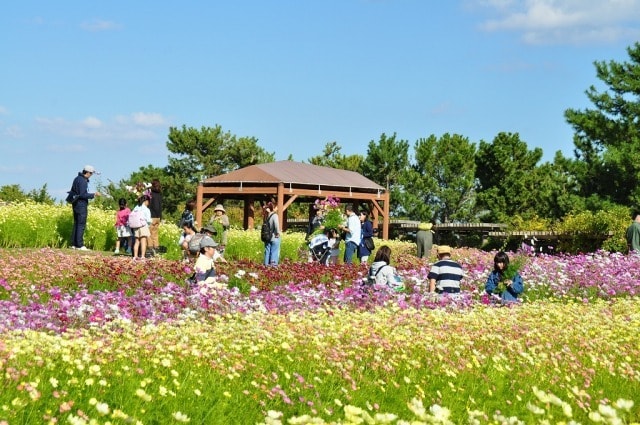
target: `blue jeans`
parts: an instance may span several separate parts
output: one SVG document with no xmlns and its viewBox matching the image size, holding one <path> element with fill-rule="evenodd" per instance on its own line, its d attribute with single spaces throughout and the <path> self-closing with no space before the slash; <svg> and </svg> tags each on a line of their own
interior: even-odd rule
<svg viewBox="0 0 640 425">
<path fill-rule="evenodd" d="M 71 238 L 71 245 L 74 247 L 80 248 L 84 245 L 83 236 L 85 231 L 88 214 L 87 208 L 74 208 L 73 213 L 73 226 Z"/>
<path fill-rule="evenodd" d="M 352 261 L 354 253 L 356 252 L 358 248 L 358 244 L 352 241 L 348 241 L 345 246 L 344 261 L 345 264 L 352 264 Z"/>
<path fill-rule="evenodd" d="M 279 262 L 280 246 L 281 242 L 280 238 L 273 237 L 269 243 L 265 243 L 264 265 L 277 265 Z"/>
</svg>

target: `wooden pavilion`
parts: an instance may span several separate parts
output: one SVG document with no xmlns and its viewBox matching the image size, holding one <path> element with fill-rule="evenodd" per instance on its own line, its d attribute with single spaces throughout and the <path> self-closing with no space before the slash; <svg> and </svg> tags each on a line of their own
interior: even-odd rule
<svg viewBox="0 0 640 425">
<path fill-rule="evenodd" d="M 212 205 L 223 202 L 227 199 L 242 200 L 244 204 L 243 229 L 254 228 L 255 211 L 253 204 L 257 201 L 262 203 L 269 199 L 277 203 L 278 217 L 283 229 L 287 228 L 287 209 L 292 203 L 306 201 L 312 202 L 316 199 L 332 196 L 339 198 L 342 203 L 352 203 L 359 209 L 362 203 L 367 204 L 375 229 L 382 221 L 382 239 L 389 239 L 389 194 L 386 189 L 356 172 L 291 161 L 279 161 L 275 162 L 253 165 L 221 175 L 205 179 L 199 185 L 197 190 L 196 219 L 198 223 L 202 222 L 203 211 Z"/>
</svg>

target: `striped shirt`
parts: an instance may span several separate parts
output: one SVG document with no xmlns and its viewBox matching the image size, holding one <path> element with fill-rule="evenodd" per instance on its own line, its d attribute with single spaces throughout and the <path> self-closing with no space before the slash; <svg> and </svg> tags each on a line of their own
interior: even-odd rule
<svg viewBox="0 0 640 425">
<path fill-rule="evenodd" d="M 442 259 L 433 264 L 428 275 L 428 279 L 436 279 L 436 292 L 459 292 L 460 286 L 460 282 L 463 276 L 462 266 L 454 260 L 448 259 Z"/>
</svg>

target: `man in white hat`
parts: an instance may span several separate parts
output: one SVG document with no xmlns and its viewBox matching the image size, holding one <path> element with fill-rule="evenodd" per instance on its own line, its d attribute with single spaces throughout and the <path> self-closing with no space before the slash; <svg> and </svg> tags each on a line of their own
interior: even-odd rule
<svg viewBox="0 0 640 425">
<path fill-rule="evenodd" d="M 100 192 L 91 193 L 88 191 L 89 179 L 93 174 L 98 174 L 93 166 L 89 165 L 85 165 L 82 171 L 78 173 L 73 182 L 66 201 L 72 204 L 73 214 L 73 226 L 71 238 L 71 249 L 88 250 L 84 243 L 83 238 L 88 215 L 88 201 L 97 196 L 101 196 Z"/>
<path fill-rule="evenodd" d="M 446 245 L 441 245 L 437 247 L 438 261 L 432 266 L 428 275 L 429 283 L 429 292 L 446 293 L 460 293 L 460 282 L 463 276 L 463 270 L 461 265 L 457 262 L 451 259 L 451 247 Z"/>
</svg>

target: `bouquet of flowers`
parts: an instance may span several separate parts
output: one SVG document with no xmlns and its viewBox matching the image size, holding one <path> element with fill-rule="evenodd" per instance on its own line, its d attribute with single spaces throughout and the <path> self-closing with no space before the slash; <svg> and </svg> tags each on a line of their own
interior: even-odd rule
<svg viewBox="0 0 640 425">
<path fill-rule="evenodd" d="M 330 195 L 322 200 L 319 199 L 315 201 L 314 208 L 322 210 L 324 214 L 323 227 L 317 230 L 316 233 L 322 233 L 323 229 L 338 229 L 344 222 L 344 217 L 340 207 L 340 199 Z"/>
<path fill-rule="evenodd" d="M 151 197 L 151 183 L 145 182 L 138 182 L 133 186 L 127 185 L 126 184 L 125 189 L 131 193 L 135 194 L 137 198 L 143 195 L 147 195 L 147 196 Z"/>
<path fill-rule="evenodd" d="M 519 272 L 523 265 L 525 260 L 524 257 L 514 257 L 509 263 L 509 264 L 502 272 L 500 281 L 492 293 L 501 294 L 507 289 L 508 285 Z"/>
</svg>

